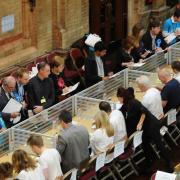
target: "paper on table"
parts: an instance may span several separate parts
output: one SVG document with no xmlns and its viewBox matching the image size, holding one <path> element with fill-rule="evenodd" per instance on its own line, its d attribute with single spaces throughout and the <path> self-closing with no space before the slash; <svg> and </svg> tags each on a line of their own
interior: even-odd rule
<svg viewBox="0 0 180 180">
<path fill-rule="evenodd" d="M 109 80 L 110 79 L 117 76 L 119 74 L 114 74 L 111 76 L 109 76 Z"/>
<path fill-rule="evenodd" d="M 20 112 L 21 108 L 22 108 L 22 104 L 11 98 L 8 102 L 4 108 L 2 112 L 7 113 Z M 20 121 L 21 117 L 22 116 L 17 116 L 17 117 L 13 119 L 12 117 L 11 121 L 15 124 Z"/>
<path fill-rule="evenodd" d="M 136 67 L 140 67 L 144 65 L 146 63 L 144 63 L 138 62 L 140 63 L 135 63 L 131 66 Z"/>
<path fill-rule="evenodd" d="M 170 34 L 165 38 L 164 39 L 166 42 L 168 44 L 176 38 L 175 34 L 173 33 Z"/>
<path fill-rule="evenodd" d="M 138 147 L 142 142 L 142 135 L 143 131 L 141 131 L 137 132 L 134 136 L 133 140 L 133 144 L 134 148 Z"/>
<path fill-rule="evenodd" d="M 155 178 L 155 180 L 175 180 L 176 179 L 176 175 L 171 173 L 161 172 L 163 171 L 157 171 Z"/>
<path fill-rule="evenodd" d="M 68 92 L 63 93 L 62 95 L 64 95 L 68 94 L 73 91 L 76 90 L 79 84 L 79 82 L 77 83 L 73 86 L 68 87 Z"/>
</svg>

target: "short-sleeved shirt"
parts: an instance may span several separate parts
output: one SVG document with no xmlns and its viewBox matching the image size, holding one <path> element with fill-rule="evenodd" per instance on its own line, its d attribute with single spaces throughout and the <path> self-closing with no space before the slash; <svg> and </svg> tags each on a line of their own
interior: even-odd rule
<svg viewBox="0 0 180 180">
<path fill-rule="evenodd" d="M 122 140 L 123 137 L 127 135 L 125 123 L 124 117 L 122 113 L 120 112 L 122 111 L 117 110 L 113 110 L 110 115 L 109 118 L 109 120 L 114 129 L 114 142 L 116 142 Z"/>
<path fill-rule="evenodd" d="M 160 116 L 161 118 L 163 114 L 163 110 L 161 96 L 160 91 L 155 88 L 152 88 L 148 89 L 143 97 L 142 102 L 143 105 L 158 119 L 160 119 Z"/>
<path fill-rule="evenodd" d="M 48 180 L 53 180 L 58 176 L 62 176 L 62 171 L 60 166 L 61 158 L 60 154 L 59 153 L 56 149 L 46 149 L 41 155 L 39 158 L 39 162 L 43 169 L 48 169 Z"/>
<path fill-rule="evenodd" d="M 34 170 L 30 170 L 26 171 L 27 170 L 22 170 L 17 176 L 16 178 L 20 180 L 45 180 L 45 178 L 43 174 L 43 171 L 40 165 L 38 163 L 38 165 Z"/>
<path fill-rule="evenodd" d="M 165 107 L 164 106 L 164 111 L 165 113 L 169 111 L 169 110 L 173 108 L 177 108 L 180 104 L 180 83 L 175 79 L 173 79 L 169 81 L 164 87 L 161 92 L 161 96 L 163 101 L 167 101 L 167 103 Z"/>
</svg>

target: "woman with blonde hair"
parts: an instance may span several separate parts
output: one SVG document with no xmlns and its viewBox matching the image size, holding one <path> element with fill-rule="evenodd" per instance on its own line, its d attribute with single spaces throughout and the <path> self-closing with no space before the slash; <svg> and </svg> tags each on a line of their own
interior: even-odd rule
<svg viewBox="0 0 180 180">
<path fill-rule="evenodd" d="M 95 122 L 96 129 L 93 133 L 90 139 L 90 143 L 92 150 L 93 154 L 97 154 L 101 152 L 105 152 L 106 151 L 112 146 L 114 137 L 114 130 L 112 125 L 110 124 L 108 116 L 106 112 L 104 111 L 101 111 L 97 112 L 94 118 Z"/>
<path fill-rule="evenodd" d="M 45 180 L 45 178 L 43 174 L 43 171 L 39 164 L 28 155 L 26 151 L 22 150 L 19 149 L 14 152 L 12 156 L 12 161 L 15 172 L 16 173 L 18 174 L 16 178 L 20 180 L 37 180 L 35 179 L 41 180 Z"/>
</svg>

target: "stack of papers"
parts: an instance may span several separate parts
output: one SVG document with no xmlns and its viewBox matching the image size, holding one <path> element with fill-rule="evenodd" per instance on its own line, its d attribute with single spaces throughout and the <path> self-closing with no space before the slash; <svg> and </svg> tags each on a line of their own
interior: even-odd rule
<svg viewBox="0 0 180 180">
<path fill-rule="evenodd" d="M 97 42 L 101 41 L 100 35 L 99 37 L 97 34 L 89 34 L 89 35 L 85 41 L 85 44 L 89 46 L 94 47 L 94 46 Z"/>
<path fill-rule="evenodd" d="M 163 171 L 157 171 L 155 178 L 155 180 L 175 180 L 176 179 L 176 175 L 171 173 L 161 172 Z"/>
<path fill-rule="evenodd" d="M 22 104 L 11 98 L 8 102 L 4 108 L 2 112 L 7 113 L 20 112 L 21 108 L 22 108 Z M 15 124 L 20 121 L 21 117 L 22 116 L 17 116 L 17 117 L 13 119 L 14 118 L 11 118 L 11 122 L 12 120 L 14 125 Z"/>
<path fill-rule="evenodd" d="M 68 87 L 68 91 L 63 93 L 62 95 L 64 96 L 64 95 L 68 94 L 73 91 L 76 90 L 79 84 L 79 82 L 77 83 L 73 86 Z"/>
<path fill-rule="evenodd" d="M 165 38 L 164 39 L 166 42 L 168 44 L 176 38 L 175 34 L 173 33 L 170 34 Z"/>
</svg>

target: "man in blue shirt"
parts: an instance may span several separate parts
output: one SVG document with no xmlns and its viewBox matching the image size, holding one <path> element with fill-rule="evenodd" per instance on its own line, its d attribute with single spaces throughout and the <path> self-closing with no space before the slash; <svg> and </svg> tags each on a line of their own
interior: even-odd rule
<svg viewBox="0 0 180 180">
<path fill-rule="evenodd" d="M 176 43 L 178 40 L 178 36 L 180 36 L 180 11 L 178 8 L 174 13 L 174 15 L 170 18 L 165 21 L 163 27 L 163 36 L 166 37 L 172 33 L 175 33 L 173 34 L 177 37 L 174 39 L 169 43 L 170 45 Z"/>
</svg>

